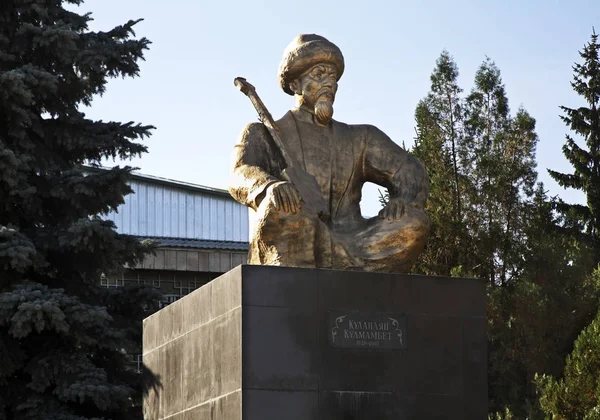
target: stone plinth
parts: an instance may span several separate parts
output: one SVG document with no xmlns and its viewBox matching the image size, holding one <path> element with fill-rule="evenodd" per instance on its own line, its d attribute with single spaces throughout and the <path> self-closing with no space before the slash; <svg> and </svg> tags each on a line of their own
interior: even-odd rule
<svg viewBox="0 0 600 420">
<path fill-rule="evenodd" d="M 145 419 L 200 420 L 400 420 L 408 419 L 481 420 L 487 419 L 487 383 L 486 298 L 484 281 L 471 279 L 243 265 L 234 269 L 144 320 L 144 363 L 160 377 L 163 387 L 147 396 L 144 403 Z"/>
</svg>

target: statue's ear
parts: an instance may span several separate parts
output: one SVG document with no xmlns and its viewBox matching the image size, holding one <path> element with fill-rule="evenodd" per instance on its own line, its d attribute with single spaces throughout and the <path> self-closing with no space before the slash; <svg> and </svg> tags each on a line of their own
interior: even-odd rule
<svg viewBox="0 0 600 420">
<path fill-rule="evenodd" d="M 296 95 L 300 95 L 302 92 L 300 88 L 300 84 L 299 79 L 295 79 L 291 81 L 290 80 L 289 86 L 290 90 L 296 94 Z"/>
</svg>

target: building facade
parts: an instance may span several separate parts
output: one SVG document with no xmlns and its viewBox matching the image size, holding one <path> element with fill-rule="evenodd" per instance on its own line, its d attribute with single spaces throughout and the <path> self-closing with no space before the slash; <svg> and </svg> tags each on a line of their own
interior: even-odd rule
<svg viewBox="0 0 600 420">
<path fill-rule="evenodd" d="M 227 191 L 138 173 L 134 173 L 130 185 L 134 192 L 125 197 L 125 202 L 114 212 L 109 213 L 106 218 L 114 222 L 119 233 L 133 235 L 142 240 L 148 239 L 158 243 L 158 249 L 154 255 L 150 255 L 137 267 L 128 268 L 121 278 L 102 278 L 103 287 L 122 287 L 129 283 L 141 283 L 150 284 L 160 290 L 164 297 L 160 306 L 167 305 L 234 267 L 246 262 L 249 237 L 249 226 L 248 209 L 233 199 Z"/>
</svg>

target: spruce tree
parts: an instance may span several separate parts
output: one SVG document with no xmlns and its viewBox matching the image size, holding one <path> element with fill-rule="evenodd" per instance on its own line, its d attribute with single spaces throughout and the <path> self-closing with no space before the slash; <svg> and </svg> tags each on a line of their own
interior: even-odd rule
<svg viewBox="0 0 600 420">
<path fill-rule="evenodd" d="M 565 112 L 561 118 L 571 131 L 585 139 L 586 148 L 580 147 L 572 136 L 566 134 L 566 142 L 563 147 L 563 153 L 574 168 L 574 173 L 567 174 L 549 170 L 549 174 L 564 188 L 572 188 L 584 192 L 586 196 L 586 205 L 570 204 L 560 200 L 557 207 L 564 217 L 564 226 L 569 229 L 582 232 L 583 236 L 600 250 L 600 103 L 600 45 L 598 41 L 598 35 L 593 31 L 590 42 L 586 44 L 580 53 L 583 63 L 576 63 L 573 67 L 574 75 L 571 84 L 574 91 L 584 99 L 586 105 L 577 108 L 559 107 Z"/>
<path fill-rule="evenodd" d="M 87 28 L 92 16 L 72 11 L 82 0 L 3 0 L 0 9 L 0 419 L 78 419 L 101 418 L 123 419 L 140 418 L 141 376 L 128 369 L 128 352 L 138 349 L 144 306 L 155 296 L 146 288 L 107 290 L 99 287 L 101 275 L 109 276 L 139 262 L 149 248 L 132 237 L 117 234 L 113 223 L 102 219 L 102 215 L 123 203 L 123 196 L 131 192 L 127 182 L 132 168 L 116 166 L 108 171 L 87 171 L 83 164 L 98 165 L 105 158 L 127 159 L 147 151 L 138 141 L 148 135 L 153 127 L 141 124 L 97 121 L 87 118 L 82 109 L 91 104 L 94 97 L 103 93 L 109 78 L 138 76 L 140 59 L 150 43 L 146 38 L 136 39 L 132 28 L 140 21 L 130 21 L 106 32 L 93 32 Z"/>
</svg>

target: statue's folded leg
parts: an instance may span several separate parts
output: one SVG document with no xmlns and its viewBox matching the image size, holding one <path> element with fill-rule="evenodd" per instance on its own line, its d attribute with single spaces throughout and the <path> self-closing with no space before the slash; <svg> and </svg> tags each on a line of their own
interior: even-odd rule
<svg viewBox="0 0 600 420">
<path fill-rule="evenodd" d="M 251 239 L 248 260 L 248 264 L 286 266 L 312 268 L 319 267 L 324 253 L 319 244 L 320 233 L 324 226 L 317 216 L 301 209 L 295 214 L 289 214 L 275 208 L 271 200 L 263 200 L 257 210 L 257 223 Z"/>
<path fill-rule="evenodd" d="M 275 208 L 270 200 L 263 200 L 257 211 L 257 223 L 251 239 L 248 260 L 248 264 L 285 266 L 311 268 L 327 268 L 387 272 L 408 272 L 425 245 L 430 225 L 428 216 L 422 211 L 410 208 L 400 220 L 389 220 L 376 217 L 367 220 L 358 226 L 342 231 L 336 229 L 332 232 L 316 215 L 301 209 L 295 214 L 289 214 Z"/>
<path fill-rule="evenodd" d="M 363 265 L 361 269 L 365 271 L 394 272 L 408 272 L 423 249 L 429 233 L 430 225 L 428 216 L 421 210 L 411 208 L 398 220 L 389 220 L 376 217 L 369 219 L 356 230 L 340 235 L 334 234 L 338 241 L 343 242 L 354 255 L 362 260 Z"/>
</svg>

